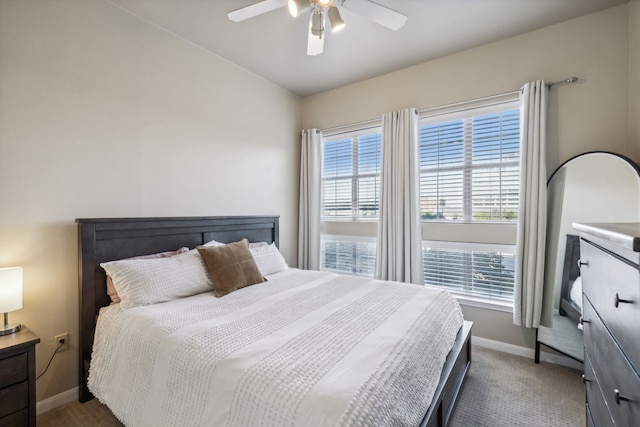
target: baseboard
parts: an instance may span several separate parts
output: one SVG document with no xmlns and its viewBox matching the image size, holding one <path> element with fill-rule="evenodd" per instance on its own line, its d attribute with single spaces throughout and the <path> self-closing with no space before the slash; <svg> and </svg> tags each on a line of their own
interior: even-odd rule
<svg viewBox="0 0 640 427">
<path fill-rule="evenodd" d="M 472 336 L 472 344 L 480 347 L 529 358 L 534 360 L 535 356 L 535 350 L 527 347 L 519 346 L 502 342 L 475 336 Z M 541 351 L 540 356 L 541 361 L 558 365 L 581 371 L 585 370 L 583 364 L 569 357 L 557 354 Z"/>
<path fill-rule="evenodd" d="M 39 415 L 47 412 L 65 404 L 78 400 L 79 386 L 61 393 L 37 402 L 36 405 L 36 411 L 37 415 Z"/>
</svg>

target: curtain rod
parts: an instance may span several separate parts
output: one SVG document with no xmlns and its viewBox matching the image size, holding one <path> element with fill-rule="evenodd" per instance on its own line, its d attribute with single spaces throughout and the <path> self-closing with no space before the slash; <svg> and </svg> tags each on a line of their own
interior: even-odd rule
<svg viewBox="0 0 640 427">
<path fill-rule="evenodd" d="M 487 96 L 448 104 L 419 110 L 419 114 L 424 114 L 432 111 L 449 109 L 453 107 L 463 106 L 465 105 L 502 98 L 515 95 L 521 92 L 520 90 L 511 91 Z"/>
<path fill-rule="evenodd" d="M 579 80 L 578 77 L 573 76 L 566 79 L 558 81 L 554 81 L 547 83 L 547 87 L 549 87 L 549 88 L 556 85 L 571 84 L 572 84 L 578 81 Z"/>
<path fill-rule="evenodd" d="M 432 111 L 470 104 L 494 99 L 514 95 L 521 91 L 519 88 L 518 90 L 506 92 L 474 99 L 444 105 L 420 110 L 417 110 L 420 115 Z M 380 119 L 369 119 L 369 120 L 322 129 L 323 134 L 338 134 L 342 131 L 354 129 L 361 129 L 376 126 L 380 124 Z M 553 81 L 546 84 L 548 88 L 559 85 L 572 84 L 578 81 L 578 77 L 573 76 L 563 80 Z"/>
</svg>

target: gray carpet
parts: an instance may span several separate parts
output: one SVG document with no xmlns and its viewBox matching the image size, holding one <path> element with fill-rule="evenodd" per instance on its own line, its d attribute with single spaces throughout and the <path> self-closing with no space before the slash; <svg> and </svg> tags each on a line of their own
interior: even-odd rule
<svg viewBox="0 0 640 427">
<path fill-rule="evenodd" d="M 488 427 L 513 426 L 531 427 L 550 426 L 585 426 L 584 399 L 584 390 L 579 373 L 569 369 L 549 364 L 534 364 L 532 360 L 486 349 L 474 347 L 472 365 L 450 422 L 450 427 L 484 426 Z M 39 416 L 37 420 L 38 427 L 100 427 L 123 426 L 113 416 L 107 408 L 94 399 L 84 404 L 73 402 Z"/>
<path fill-rule="evenodd" d="M 581 379 L 581 373 L 564 367 L 543 363 L 537 365 L 530 359 L 490 350 L 474 347 L 471 367 L 450 421 L 450 427 L 487 426 L 534 427 L 545 426 L 586 426 L 586 419 L 584 402 L 585 392 Z"/>
</svg>

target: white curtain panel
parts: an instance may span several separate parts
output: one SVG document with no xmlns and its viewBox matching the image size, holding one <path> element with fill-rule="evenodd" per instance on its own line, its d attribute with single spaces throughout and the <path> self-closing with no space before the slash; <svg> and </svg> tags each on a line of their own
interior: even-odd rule
<svg viewBox="0 0 640 427">
<path fill-rule="evenodd" d="M 378 229 L 376 260 L 376 279 L 423 284 L 423 268 L 421 248 L 422 235 L 419 202 L 419 119 L 416 109 L 410 108 L 400 111 L 384 113 L 382 123 L 382 159 L 381 174 L 380 219 Z"/>
<path fill-rule="evenodd" d="M 546 126 L 548 89 L 543 79 L 524 84 L 521 90 L 521 146 L 520 169 L 520 201 L 516 247 L 516 261 L 513 318 L 514 324 L 530 328 L 537 328 L 540 324 L 543 302 L 545 246 L 546 240 L 546 200 Z"/>
<path fill-rule="evenodd" d="M 322 149 L 321 145 L 322 133 L 317 129 L 302 130 L 299 211 L 298 268 L 318 271 L 320 264 L 320 222 L 321 200 L 321 183 Z"/>
</svg>

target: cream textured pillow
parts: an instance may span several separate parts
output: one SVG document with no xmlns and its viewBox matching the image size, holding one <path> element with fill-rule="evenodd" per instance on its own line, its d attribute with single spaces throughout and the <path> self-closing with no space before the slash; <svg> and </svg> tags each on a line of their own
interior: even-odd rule
<svg viewBox="0 0 640 427">
<path fill-rule="evenodd" d="M 207 268 L 214 289 L 214 293 L 217 297 L 221 297 L 241 288 L 251 285 L 263 282 L 266 280 L 261 273 L 249 249 L 247 240 L 244 239 L 238 242 L 232 243 L 222 246 L 199 246 L 197 248 Z"/>
<path fill-rule="evenodd" d="M 289 267 L 274 242 L 270 244 L 265 246 L 251 247 L 250 250 L 262 275 L 266 276 L 267 275 L 285 271 Z"/>
<path fill-rule="evenodd" d="M 249 248 L 252 248 L 266 246 L 269 244 L 266 242 L 262 241 L 260 242 L 249 242 L 248 244 Z M 222 243 L 215 240 L 212 240 L 202 245 L 207 247 L 212 246 L 224 246 L 225 244 L 226 243 Z"/>
<path fill-rule="evenodd" d="M 165 258 L 173 256 L 189 251 L 189 247 L 183 247 L 174 251 L 170 251 L 147 255 L 138 256 L 129 258 L 126 258 L 126 260 L 153 259 L 160 258 Z M 106 282 L 107 292 L 108 296 L 111 298 L 112 304 L 119 303 L 121 300 L 116 290 L 111 277 L 107 274 Z"/>
<path fill-rule="evenodd" d="M 201 257 L 196 249 L 168 258 L 129 260 L 111 261 L 100 265 L 112 279 L 116 290 L 121 299 L 120 303 L 123 308 L 127 308 L 169 301 L 209 291 L 212 287 Z"/>
</svg>

